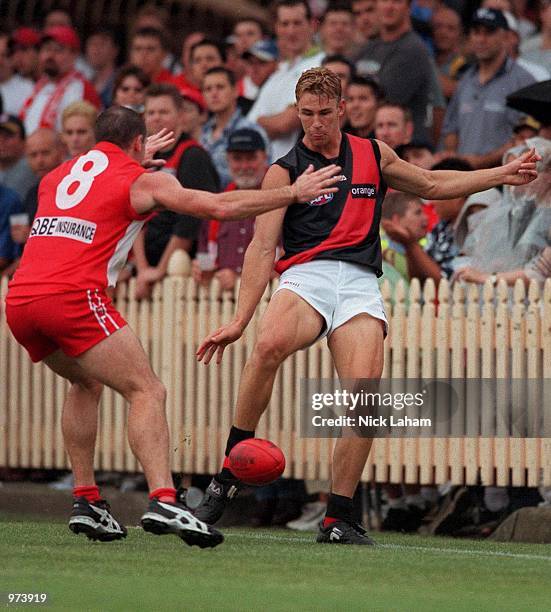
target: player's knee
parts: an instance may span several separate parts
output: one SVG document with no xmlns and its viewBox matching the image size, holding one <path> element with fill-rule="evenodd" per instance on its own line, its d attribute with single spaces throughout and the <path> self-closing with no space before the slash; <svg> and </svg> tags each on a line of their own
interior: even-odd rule
<svg viewBox="0 0 551 612">
<path fill-rule="evenodd" d="M 155 376 L 148 386 L 148 393 L 152 401 L 153 401 L 157 404 L 165 404 L 167 396 L 167 391 L 165 385 L 157 378 Z"/>
<path fill-rule="evenodd" d="M 258 339 L 251 358 L 253 362 L 257 363 L 264 367 L 274 367 L 276 368 L 282 363 L 289 353 L 288 343 L 282 338 L 265 336 Z"/>
<path fill-rule="evenodd" d="M 83 392 L 92 397 L 95 401 L 99 401 L 104 387 L 104 385 L 98 381 L 94 380 L 87 380 L 83 381 L 79 381 L 72 384 L 80 391 Z"/>
</svg>

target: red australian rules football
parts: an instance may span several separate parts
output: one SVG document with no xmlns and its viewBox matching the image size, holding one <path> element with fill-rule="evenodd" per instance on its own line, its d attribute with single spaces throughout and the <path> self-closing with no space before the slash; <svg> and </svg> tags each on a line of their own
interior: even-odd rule
<svg viewBox="0 0 551 612">
<path fill-rule="evenodd" d="M 247 484 L 252 485 L 262 485 L 270 483 L 274 481 L 281 476 L 285 468 L 285 458 L 280 448 L 271 442 L 267 440 L 256 438 L 252 438 L 243 441 L 237 444 L 230 453 L 229 458 L 229 469 L 238 479 Z"/>
</svg>

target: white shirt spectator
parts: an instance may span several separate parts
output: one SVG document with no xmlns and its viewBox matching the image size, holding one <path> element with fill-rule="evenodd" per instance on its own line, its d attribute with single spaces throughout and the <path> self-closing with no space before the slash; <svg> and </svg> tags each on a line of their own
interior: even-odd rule
<svg viewBox="0 0 551 612">
<path fill-rule="evenodd" d="M 246 118 L 257 123 L 259 117 L 275 115 L 282 112 L 295 103 L 295 89 L 297 81 L 305 70 L 320 66 L 325 55 L 322 51 L 312 55 L 303 56 L 293 62 L 285 61 L 281 62 L 276 70 L 263 85 L 257 98 Z M 282 137 L 272 139 L 272 156 L 275 161 L 285 155 L 295 144 L 300 132 L 296 130 Z"/>
<path fill-rule="evenodd" d="M 24 102 L 32 93 L 34 85 L 33 81 L 16 74 L 4 82 L 0 84 L 0 95 L 3 101 L 3 112 L 7 114 L 18 116 Z"/>
</svg>

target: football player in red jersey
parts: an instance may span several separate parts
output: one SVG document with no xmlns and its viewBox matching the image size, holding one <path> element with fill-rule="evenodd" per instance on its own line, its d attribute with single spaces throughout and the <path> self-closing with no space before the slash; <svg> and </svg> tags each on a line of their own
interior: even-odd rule
<svg viewBox="0 0 551 612">
<path fill-rule="evenodd" d="M 531 150 L 503 167 L 470 172 L 424 170 L 401 160 L 390 147 L 374 139 L 364 139 L 341 133 L 339 124 L 345 110 L 339 77 L 325 68 L 313 68 L 303 73 L 296 86 L 296 106 L 305 135 L 287 155 L 275 162 L 268 171 L 263 184 L 266 189 L 289 185 L 310 163 L 318 169 L 337 162 L 343 173 L 336 193 L 303 202 L 262 215 L 256 220 L 255 233 L 246 253 L 236 315 L 233 320 L 207 337 L 198 349 L 198 359 L 208 363 L 216 353 L 219 364 L 226 346 L 240 337 L 252 317 L 269 281 L 279 238 L 282 233 L 284 254 L 275 267 L 281 274 L 280 284 L 265 312 L 253 351 L 243 371 L 233 426 L 229 434 L 223 468 L 213 479 L 201 504 L 194 512 L 197 517 L 210 523 L 216 522 L 240 486 L 228 469 L 227 456 L 238 442 L 251 437 L 269 401 L 278 368 L 286 357 L 325 336 L 341 381 L 377 382 L 383 370 L 383 343 L 387 324 L 377 280 L 382 273 L 379 225 L 386 185 L 430 199 L 446 199 L 481 191 L 501 184 L 518 185 L 528 183 L 537 176 L 536 166 L 539 156 Z M 317 538 L 319 543 L 374 544 L 363 528 L 352 520 L 352 499 L 370 452 L 372 438 L 344 434 L 337 442 L 332 463 L 332 483 L 326 515 Z"/>
<path fill-rule="evenodd" d="M 144 223 L 154 211 L 165 208 L 206 218 L 235 219 L 250 216 L 306 199 L 334 192 L 335 174 L 341 170 L 336 165 L 314 173 L 312 166 L 291 186 L 284 186 L 271 191 L 243 190 L 219 194 L 183 189 L 173 175 L 164 172 L 147 173 L 140 164 L 144 157 L 145 124 L 137 113 L 122 107 L 112 107 L 100 115 L 95 126 L 97 144 L 86 154 L 64 163 L 45 176 L 40 184 L 38 209 L 19 268 L 10 284 L 6 300 L 6 318 L 14 336 L 28 351 L 33 361 L 43 360 L 51 369 L 72 383 L 63 408 L 62 429 L 75 480 L 74 505 L 69 525 L 72 530 L 98 540 L 115 540 L 126 536 L 126 529 L 114 518 L 95 483 L 93 461 L 98 418 L 98 406 L 103 384 L 117 391 L 129 402 L 128 435 L 131 448 L 143 467 L 150 491 L 150 504 L 142 519 L 144 530 L 157 534 L 174 533 L 189 544 L 209 548 L 223 541 L 222 535 L 190 514 L 186 507 L 176 502 L 170 470 L 168 428 L 165 413 L 165 387 L 153 372 L 139 340 L 110 302 L 105 289 L 114 285 L 134 239 Z M 158 149 L 166 145 L 162 137 L 158 139 Z"/>
</svg>

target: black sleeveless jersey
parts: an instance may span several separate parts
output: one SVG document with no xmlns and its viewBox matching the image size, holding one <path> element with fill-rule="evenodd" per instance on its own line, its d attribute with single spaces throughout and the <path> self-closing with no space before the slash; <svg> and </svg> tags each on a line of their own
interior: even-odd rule
<svg viewBox="0 0 551 612">
<path fill-rule="evenodd" d="M 367 266 L 378 276 L 382 276 L 382 259 L 379 232 L 382 205 L 386 191 L 386 186 L 380 168 L 380 151 L 376 141 L 342 133 L 342 140 L 338 159 L 329 159 L 307 148 L 302 141 L 298 142 L 290 152 L 274 163 L 288 170 L 292 183 L 311 163 L 316 170 L 335 162 L 342 167 L 343 180 L 337 184 L 339 191 L 308 202 L 295 204 L 288 207 L 283 222 L 283 242 L 284 254 L 276 264 L 276 270 L 281 273 L 293 265 L 317 259 L 328 259 L 346 261 Z"/>
</svg>

